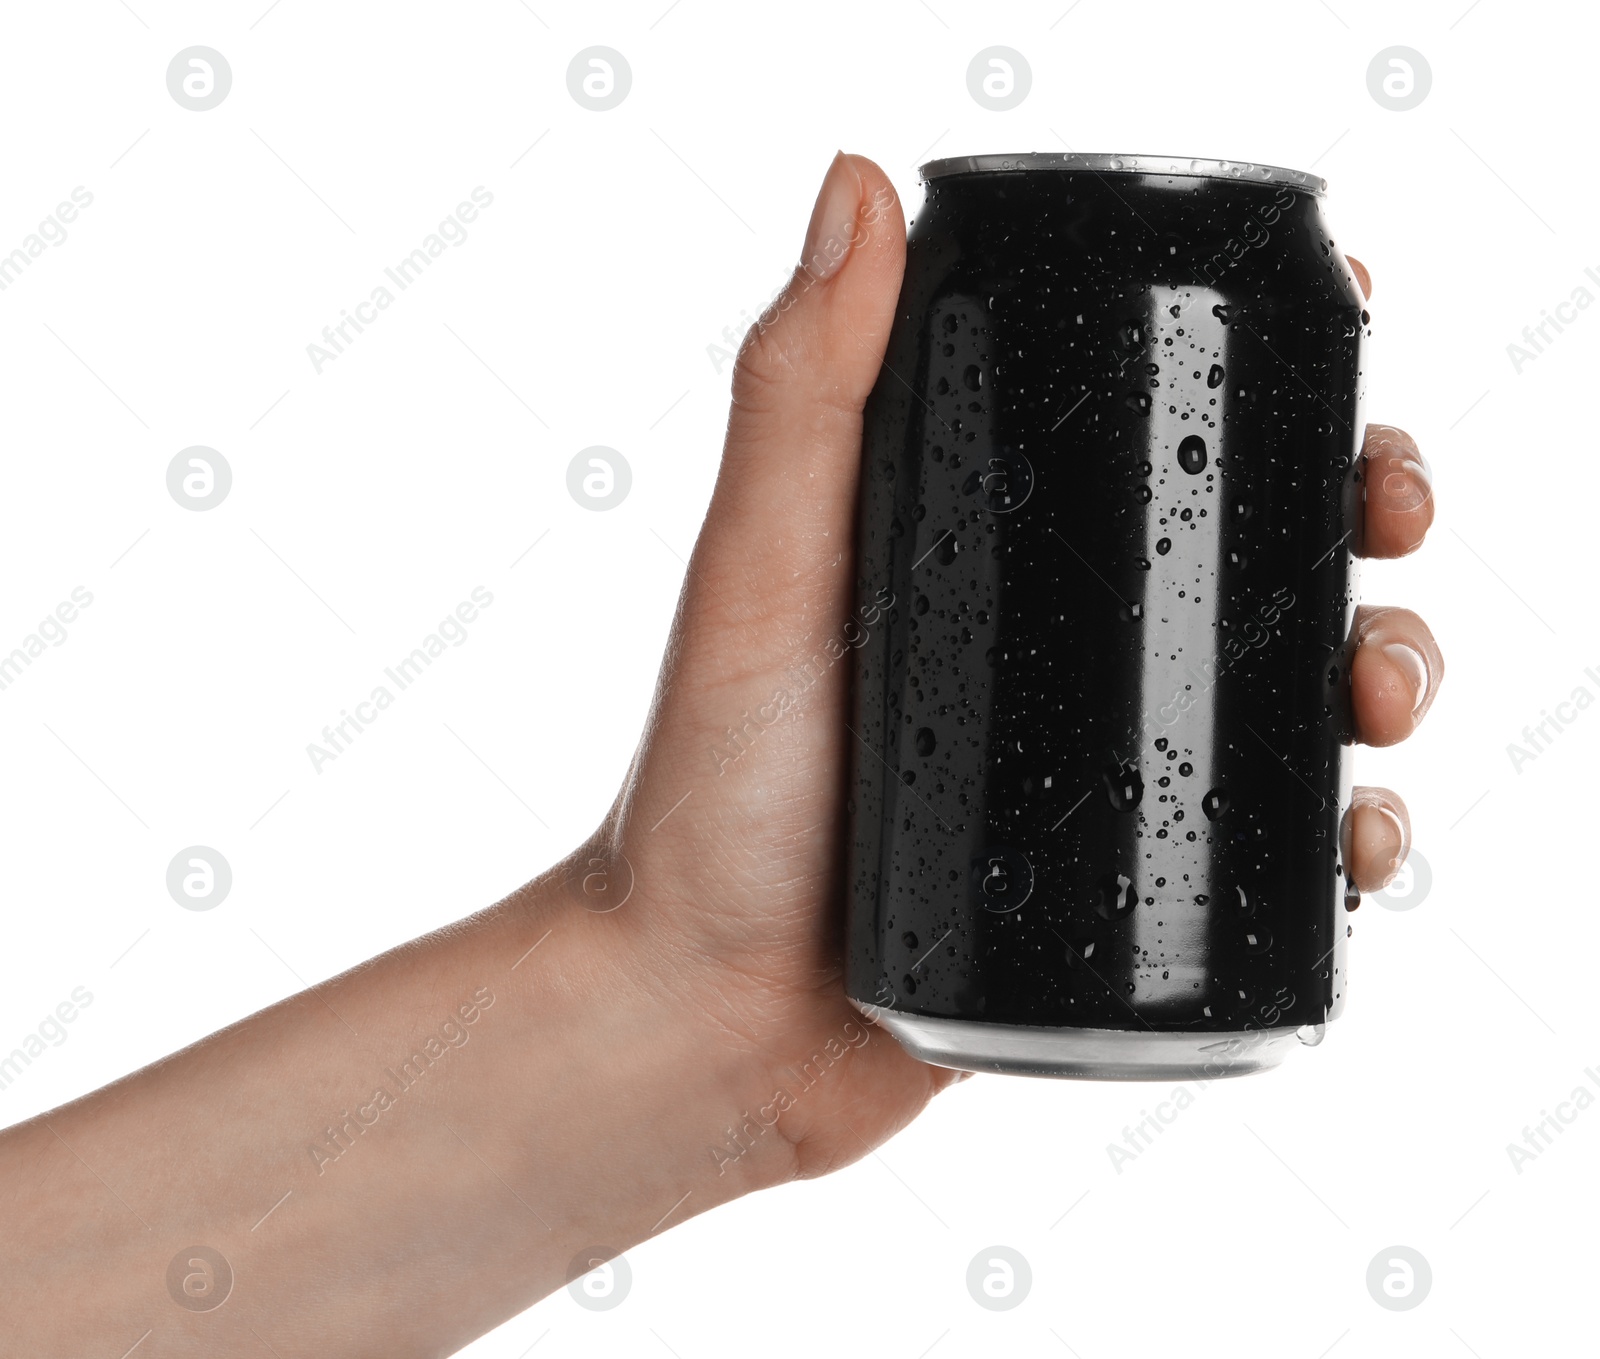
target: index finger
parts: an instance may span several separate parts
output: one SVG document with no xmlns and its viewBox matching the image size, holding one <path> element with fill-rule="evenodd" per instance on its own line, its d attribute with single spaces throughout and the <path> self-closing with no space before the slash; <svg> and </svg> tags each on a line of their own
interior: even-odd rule
<svg viewBox="0 0 1600 1359">
<path fill-rule="evenodd" d="M 1364 488 L 1361 531 L 1358 537 L 1360 555 L 1373 558 L 1390 558 L 1408 555 L 1421 545 L 1434 518 L 1431 472 L 1411 435 L 1390 425 L 1368 425 L 1361 453 Z M 1372 296 L 1370 271 L 1358 258 L 1348 255 L 1344 256 L 1366 300 Z"/>
<path fill-rule="evenodd" d="M 1372 290 L 1370 273 L 1364 264 L 1354 256 L 1345 255 L 1345 258 L 1360 285 L 1364 299 L 1370 300 Z"/>
</svg>

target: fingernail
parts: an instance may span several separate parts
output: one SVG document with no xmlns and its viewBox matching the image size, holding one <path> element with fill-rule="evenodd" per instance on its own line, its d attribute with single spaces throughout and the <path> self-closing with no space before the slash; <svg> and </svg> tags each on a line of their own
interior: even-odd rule
<svg viewBox="0 0 1600 1359">
<path fill-rule="evenodd" d="M 1403 512 L 1420 508 L 1432 495 L 1432 470 L 1409 434 L 1393 426 L 1375 424 L 1369 426 L 1365 443 L 1367 458 L 1366 472 L 1369 486 L 1375 485 L 1379 494 L 1389 508 Z"/>
<path fill-rule="evenodd" d="M 1407 642 L 1391 641 L 1381 647 L 1382 655 L 1402 674 L 1413 689 L 1412 713 L 1416 714 L 1424 705 L 1428 697 L 1430 682 L 1430 675 L 1426 657 Z"/>
<path fill-rule="evenodd" d="M 857 235 L 856 221 L 859 212 L 862 189 L 861 178 L 849 160 L 841 150 L 836 155 L 823 181 L 807 231 L 800 266 L 814 282 L 821 282 L 835 274 L 842 266 Z"/>
<path fill-rule="evenodd" d="M 1414 438 L 1405 430 L 1397 426 L 1380 422 L 1369 422 L 1366 428 L 1366 440 L 1380 447 L 1396 448 L 1407 452 L 1414 451 L 1416 447 Z"/>
<path fill-rule="evenodd" d="M 1393 838 L 1395 849 L 1394 854 L 1389 858 L 1387 870 L 1379 886 L 1386 887 L 1395 879 L 1403 865 L 1407 849 L 1405 827 L 1393 810 L 1383 803 L 1374 803 L 1373 807 L 1383 818 Z"/>
<path fill-rule="evenodd" d="M 1354 853 L 1357 843 L 1371 847 L 1371 851 L 1384 866 L 1381 881 L 1365 890 L 1379 890 L 1392 882 L 1403 866 L 1409 850 L 1409 836 L 1406 823 L 1387 799 L 1384 789 L 1368 788 L 1356 793 L 1352 806 L 1351 846 L 1347 852 Z M 1378 823 L 1374 826 L 1369 814 L 1377 815 Z"/>
<path fill-rule="evenodd" d="M 1392 509 L 1403 512 L 1419 508 L 1426 503 L 1431 493 L 1431 485 L 1426 470 L 1420 462 L 1398 459 L 1389 461 L 1389 470 L 1381 477 L 1380 488 L 1384 499 Z"/>
</svg>

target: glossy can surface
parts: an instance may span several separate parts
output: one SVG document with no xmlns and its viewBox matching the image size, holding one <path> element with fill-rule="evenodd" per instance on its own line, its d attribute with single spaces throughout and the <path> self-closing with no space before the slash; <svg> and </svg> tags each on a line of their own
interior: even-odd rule
<svg viewBox="0 0 1600 1359">
<path fill-rule="evenodd" d="M 1340 821 L 1348 802 L 1349 681 L 1360 491 L 1362 295 L 1326 226 L 1313 177 L 1207 161 L 1163 171 L 1145 159 L 1034 157 L 938 163 L 910 232 L 906 276 L 882 374 L 867 408 L 856 560 L 863 638 L 855 652 L 846 987 L 920 1057 L 975 1069 L 1117 1077 L 1257 1069 L 1280 1059 L 1286 1035 L 1316 1042 L 1344 1002 L 1348 929 Z"/>
</svg>

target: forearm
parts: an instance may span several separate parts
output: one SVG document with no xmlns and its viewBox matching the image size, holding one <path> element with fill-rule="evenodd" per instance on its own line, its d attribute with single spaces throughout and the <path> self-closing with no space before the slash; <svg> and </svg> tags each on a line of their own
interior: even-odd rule
<svg viewBox="0 0 1600 1359">
<path fill-rule="evenodd" d="M 0 1198 L 7 1220 L 0 1260 L 12 1311 L 5 1328 L 18 1353 L 122 1353 L 148 1330 L 161 1355 L 259 1353 L 251 1328 L 283 1359 L 314 1355 L 445 1355 L 565 1283 L 573 1257 L 599 1246 L 621 1250 L 693 1214 L 789 1173 L 793 1157 L 780 1137 L 720 1167 L 708 1150 L 763 1092 L 750 1081 L 751 1063 L 672 998 L 668 972 L 640 967 L 643 901 L 631 912 L 591 913 L 551 875 L 500 906 L 272 1007 L 160 1063 L 0 1136 Z M 230 1296 L 216 1307 L 202 1267 L 179 1266 L 199 1311 L 169 1295 L 168 1264 L 196 1244 L 218 1251 L 234 1274 Z"/>
</svg>

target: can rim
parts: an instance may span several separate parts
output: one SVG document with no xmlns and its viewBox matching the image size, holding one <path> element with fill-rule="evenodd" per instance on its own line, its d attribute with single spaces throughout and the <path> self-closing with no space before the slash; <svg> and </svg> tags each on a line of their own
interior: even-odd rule
<svg viewBox="0 0 1600 1359">
<path fill-rule="evenodd" d="M 1008 155 L 994 154 L 941 158 L 924 163 L 918 171 L 923 182 L 963 174 L 1045 170 L 1218 179 L 1227 181 L 1286 185 L 1319 197 L 1326 193 L 1327 181 L 1310 173 L 1273 165 L 1215 159 L 1135 154 L 1034 152 Z"/>
</svg>

